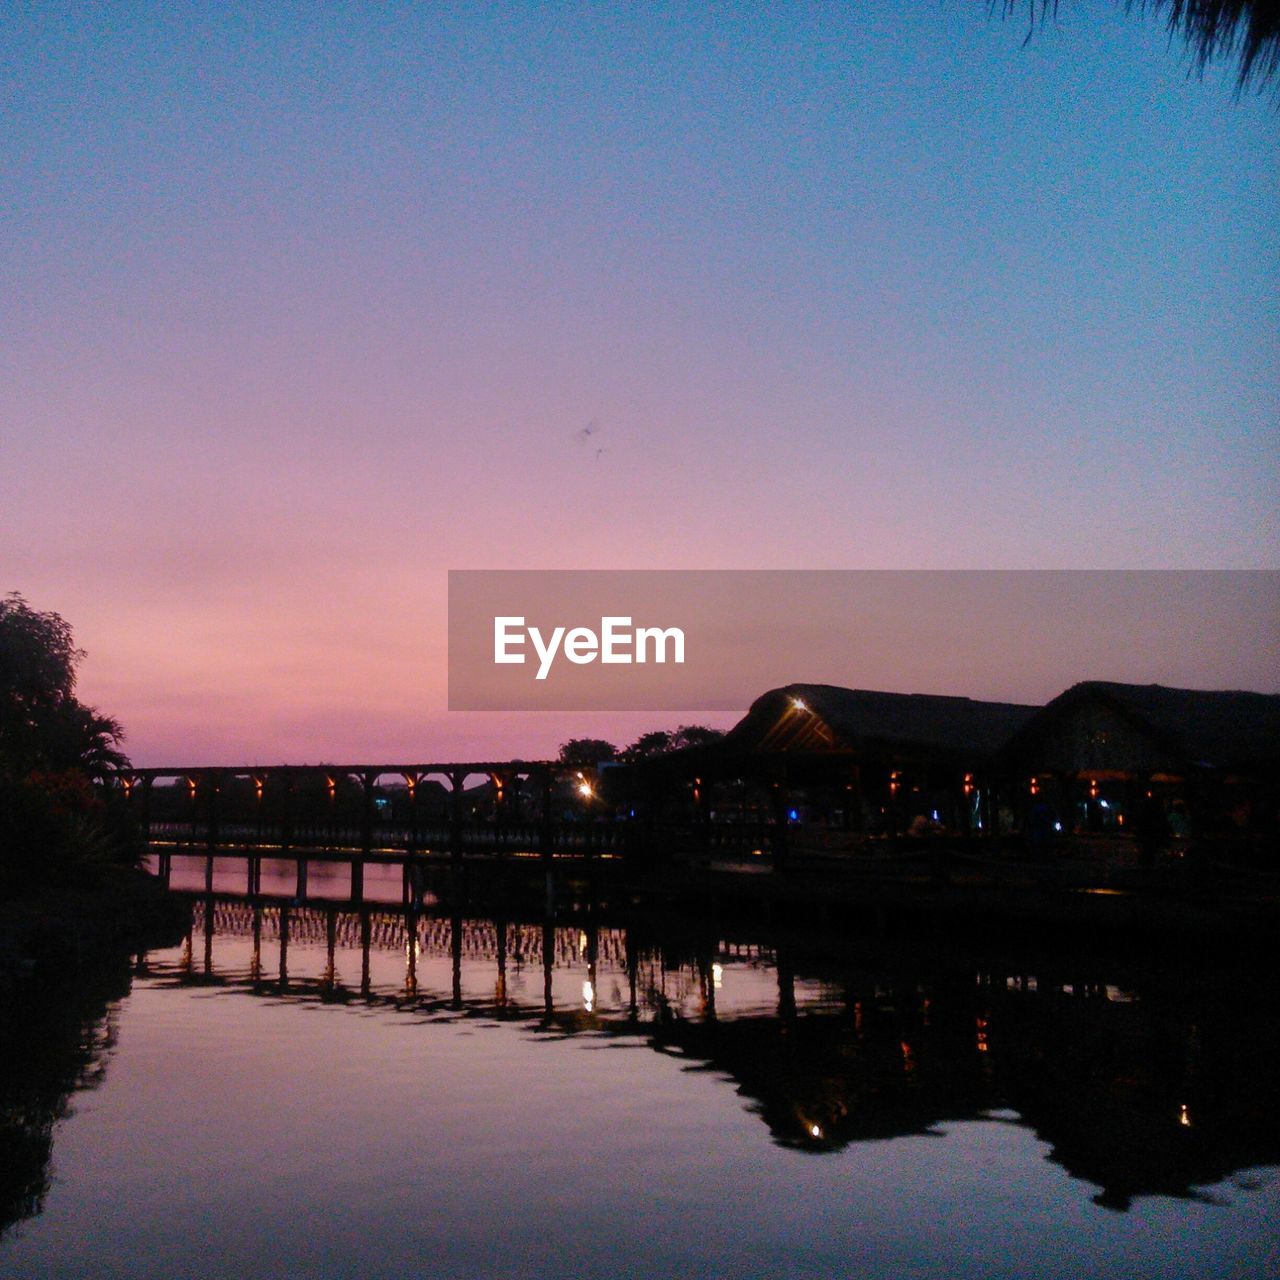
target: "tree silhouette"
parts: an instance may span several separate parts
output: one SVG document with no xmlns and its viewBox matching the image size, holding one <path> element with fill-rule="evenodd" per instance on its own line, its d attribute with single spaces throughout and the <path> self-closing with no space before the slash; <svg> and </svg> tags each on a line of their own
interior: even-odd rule
<svg viewBox="0 0 1280 1280">
<path fill-rule="evenodd" d="M 85 654 L 74 646 L 71 628 L 57 613 L 33 610 L 19 592 L 0 599 L 0 771 L 22 778 L 34 770 L 51 771 L 78 770 L 99 778 L 106 769 L 127 766 L 128 760 L 118 749 L 124 734 L 119 722 L 80 702 L 75 696 L 76 667 Z"/>
<path fill-rule="evenodd" d="M 565 766 L 583 767 L 594 766 L 601 762 L 614 760 L 618 753 L 615 745 L 605 740 L 589 738 L 573 738 L 562 744 L 559 751 L 559 762 Z"/>
<path fill-rule="evenodd" d="M 95 787 L 94 782 L 130 763 L 118 747 L 124 734 L 118 721 L 81 702 L 75 696 L 76 668 L 84 654 L 73 643 L 71 628 L 58 614 L 33 610 L 19 593 L 0 598 L 0 891 L 19 891 L 36 884 L 62 882 L 77 869 L 107 862 L 133 863 L 141 851 L 138 830 L 127 805 L 112 787 Z"/>
</svg>

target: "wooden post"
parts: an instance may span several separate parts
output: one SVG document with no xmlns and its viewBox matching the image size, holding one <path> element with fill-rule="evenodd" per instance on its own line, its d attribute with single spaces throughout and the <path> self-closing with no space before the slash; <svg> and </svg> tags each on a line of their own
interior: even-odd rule
<svg viewBox="0 0 1280 1280">
<path fill-rule="evenodd" d="M 279 984 L 282 991 L 286 988 L 288 979 L 287 962 L 289 931 L 289 909 L 287 905 L 282 905 L 279 914 Z"/>
<path fill-rule="evenodd" d="M 295 795 L 295 782 L 292 774 L 284 774 L 281 799 L 280 836 L 280 849 L 282 856 L 287 856 L 292 846 L 293 838 L 294 805 Z"/>
<path fill-rule="evenodd" d="M 554 832 L 552 818 L 552 804 L 553 782 L 551 775 L 545 773 L 541 778 L 541 794 L 539 836 L 539 854 L 545 877 L 545 908 L 548 913 L 553 913 L 555 898 L 554 871 Z"/>
<path fill-rule="evenodd" d="M 214 905 L 212 897 L 208 897 L 205 902 L 204 923 L 204 952 L 203 961 L 204 973 L 209 976 L 212 972 L 212 944 L 214 929 Z"/>
<path fill-rule="evenodd" d="M 219 842 L 219 829 L 221 778 L 219 774 L 209 774 L 206 779 L 206 783 L 208 791 L 207 814 L 207 848 L 212 852 L 217 846 Z"/>
<path fill-rule="evenodd" d="M 406 948 L 406 992 L 411 995 L 416 994 L 417 987 L 416 974 L 417 942 L 417 913 L 410 908 L 405 917 L 406 935 L 407 939 Z"/>
<path fill-rule="evenodd" d="M 495 1003 L 501 1006 L 505 1006 L 507 999 L 506 968 L 506 937 L 507 925 L 505 919 L 500 917 L 495 921 L 496 937 L 497 963 L 498 973 L 495 994 Z"/>
<path fill-rule="evenodd" d="M 296 885 L 295 896 L 300 902 L 305 900 L 307 896 L 308 880 L 308 861 L 306 857 L 298 855 L 296 865 Z"/>
<path fill-rule="evenodd" d="M 461 974 L 462 940 L 462 921 L 460 912 L 456 905 L 451 916 L 451 953 L 452 975 L 452 1007 L 460 1010 L 462 1003 Z"/>
<path fill-rule="evenodd" d="M 628 925 L 626 934 L 625 953 L 629 992 L 629 1016 L 634 1021 L 638 1016 L 638 951 L 633 940 L 632 929 Z"/>
<path fill-rule="evenodd" d="M 262 910 L 261 905 L 255 905 L 253 909 L 252 942 L 253 946 L 250 973 L 251 980 L 256 983 L 261 978 L 261 938 Z"/>
<path fill-rule="evenodd" d="M 361 992 L 364 997 L 368 997 L 371 985 L 370 964 L 371 940 L 371 919 L 368 911 L 364 909 L 361 913 Z"/>
<path fill-rule="evenodd" d="M 542 948 L 543 956 L 544 996 L 544 1015 L 548 1020 L 552 1017 L 554 1009 L 553 994 L 553 976 L 555 941 L 555 932 L 554 917 L 549 914 L 544 918 Z"/>
<path fill-rule="evenodd" d="M 794 971 L 790 963 L 788 954 L 779 947 L 775 957 L 778 988 L 778 1013 L 781 1020 L 788 1023 L 794 1021 L 796 1014 Z"/>
<path fill-rule="evenodd" d="M 410 853 L 416 848 L 418 841 L 419 819 L 419 789 L 423 779 L 421 774 L 413 773 L 405 776 L 409 787 L 409 817 L 407 846 Z"/>
<path fill-rule="evenodd" d="M 452 770 L 448 775 L 451 787 L 450 802 L 449 846 L 451 858 L 451 867 L 454 878 L 453 887 L 455 894 L 459 886 L 457 879 L 463 855 L 462 806 L 462 791 L 466 776 Z"/>
<path fill-rule="evenodd" d="M 152 777 L 146 776 L 141 781 L 142 792 L 140 821 L 143 839 L 148 847 L 151 841 L 151 821 L 150 817 Z"/>
<path fill-rule="evenodd" d="M 504 843 L 504 833 L 506 828 L 508 807 L 508 797 L 507 792 L 508 776 L 496 771 L 489 776 L 494 787 L 493 838 L 492 842 L 493 852 L 500 858 Z"/>
<path fill-rule="evenodd" d="M 363 801 L 361 835 L 361 847 L 363 856 L 367 858 L 372 851 L 374 811 L 374 792 L 375 776 L 366 772 L 361 778 L 363 790 Z"/>
</svg>

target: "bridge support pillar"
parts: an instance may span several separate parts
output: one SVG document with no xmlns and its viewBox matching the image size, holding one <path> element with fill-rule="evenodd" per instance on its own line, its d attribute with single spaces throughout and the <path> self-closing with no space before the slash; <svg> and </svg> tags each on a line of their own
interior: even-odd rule
<svg viewBox="0 0 1280 1280">
<path fill-rule="evenodd" d="M 364 862 L 361 858 L 352 859 L 351 870 L 351 887 L 350 896 L 353 902 L 362 902 L 364 894 L 363 884 L 364 878 Z"/>
<path fill-rule="evenodd" d="M 150 776 L 145 776 L 141 783 L 141 803 L 140 808 L 141 812 L 140 821 L 143 840 L 148 845 L 151 840 L 151 822 L 150 818 L 151 800 L 151 790 L 154 779 Z"/>
<path fill-rule="evenodd" d="M 449 846 L 452 864 L 455 870 L 462 859 L 463 849 L 462 820 L 462 806 L 465 775 L 455 772 L 448 773 L 451 788 L 450 806 Z"/>
<path fill-rule="evenodd" d="M 372 850 L 373 842 L 375 776 L 367 773 L 361 776 L 362 792 L 361 850 L 364 856 L 368 857 Z"/>
<path fill-rule="evenodd" d="M 554 912 L 555 893 L 554 870 L 554 832 L 552 818 L 553 790 L 553 778 L 549 773 L 540 778 L 541 784 L 539 834 L 539 854 L 545 877 L 546 910 L 549 915 Z"/>
<path fill-rule="evenodd" d="M 210 774 L 204 779 L 207 795 L 207 824 L 206 831 L 207 847 L 211 855 L 220 842 L 220 808 L 221 776 L 217 774 Z"/>
<path fill-rule="evenodd" d="M 307 898 L 308 876 L 308 859 L 300 856 L 297 860 L 296 889 L 295 895 L 301 902 Z"/>
</svg>

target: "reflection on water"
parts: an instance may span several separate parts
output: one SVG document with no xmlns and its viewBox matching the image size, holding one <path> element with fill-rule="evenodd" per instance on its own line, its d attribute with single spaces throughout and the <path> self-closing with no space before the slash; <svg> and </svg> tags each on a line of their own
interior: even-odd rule
<svg viewBox="0 0 1280 1280">
<path fill-rule="evenodd" d="M 15 1223 L 40 1213 L 50 1188 L 49 1167 L 55 1127 L 69 1112 L 69 1099 L 75 1091 L 94 1088 L 102 1078 L 116 1038 L 120 999 L 129 991 L 128 965 L 120 957 L 97 974 L 60 983 L 54 990 L 23 988 L 0 1004 L 0 1240 Z"/>
<path fill-rule="evenodd" d="M 169 1274 L 192 1218 L 210 1242 L 205 1275 L 274 1274 L 266 1254 L 294 1247 L 301 1274 L 411 1274 L 428 1248 L 438 1274 L 948 1274 L 962 1252 L 966 1274 L 1108 1274 L 1128 1267 L 1154 1274 L 1174 1251 L 1185 1275 L 1263 1274 L 1276 1255 L 1280 1106 L 1272 1079 L 1280 1038 L 1276 987 L 1205 962 L 1150 965 L 1078 955 L 996 956 L 934 939 L 886 939 L 865 948 L 739 926 L 642 921 L 566 906 L 552 919 L 433 906 L 424 914 L 221 896 L 198 899 L 184 945 L 141 958 L 123 1004 L 82 1002 L 22 1031 L 41 1054 L 7 1053 L 3 1079 L 8 1219 L 46 1212 L 0 1248 L 0 1266 L 25 1274 L 105 1274 L 103 1222 L 128 1274 Z M 49 1135 L 69 1092 L 99 1083 L 104 1045 L 120 1040 L 94 1110 L 59 1127 L 48 1194 Z"/>
</svg>

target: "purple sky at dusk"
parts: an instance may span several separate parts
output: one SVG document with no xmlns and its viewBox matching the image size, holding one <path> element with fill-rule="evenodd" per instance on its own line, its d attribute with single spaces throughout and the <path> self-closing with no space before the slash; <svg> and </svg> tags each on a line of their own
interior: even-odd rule
<svg viewBox="0 0 1280 1280">
<path fill-rule="evenodd" d="M 1114 4 L 1068 1 L 1024 49 L 1025 23 L 990 19 L 985 2 L 938 4 L 436 6 L 8 6 L 0 17 L 0 586 L 67 617 L 87 651 L 81 695 L 123 720 L 138 764 L 545 755 L 570 731 L 623 738 L 674 717 L 446 713 L 445 575 L 449 568 L 1274 568 L 1279 560 L 1280 116 L 1269 97 L 1235 96 L 1229 67 L 1195 78 L 1158 23 Z"/>
</svg>

